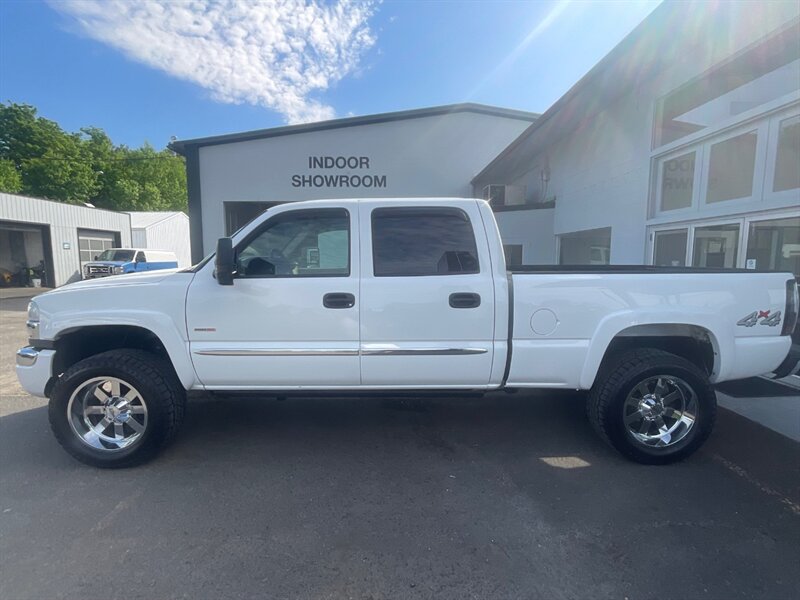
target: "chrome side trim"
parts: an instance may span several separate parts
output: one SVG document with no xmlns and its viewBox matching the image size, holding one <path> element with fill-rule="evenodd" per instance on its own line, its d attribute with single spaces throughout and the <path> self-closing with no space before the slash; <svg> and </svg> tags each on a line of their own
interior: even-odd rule
<svg viewBox="0 0 800 600">
<path fill-rule="evenodd" d="M 381 348 L 377 349 L 371 349 L 362 349 L 361 354 L 365 356 L 419 356 L 468 355 L 483 354 L 489 351 L 484 348 L 408 348 L 398 349 L 394 348 L 390 349 Z"/>
<path fill-rule="evenodd" d="M 35 348 L 29 347 L 25 347 L 18 350 L 16 354 L 16 364 L 20 366 L 33 366 L 36 362 L 38 358 L 39 352 Z"/>
<path fill-rule="evenodd" d="M 220 349 L 198 350 L 194 351 L 194 355 L 211 356 L 355 356 L 359 355 L 370 356 L 434 356 L 457 355 L 471 355 L 484 354 L 489 351 L 484 348 L 405 348 L 401 349 L 393 348 L 367 348 L 360 351 L 343 349 Z"/>
<path fill-rule="evenodd" d="M 333 349 L 210 349 L 208 350 L 200 350 L 194 351 L 194 354 L 208 356 L 358 356 L 359 350 Z"/>
</svg>

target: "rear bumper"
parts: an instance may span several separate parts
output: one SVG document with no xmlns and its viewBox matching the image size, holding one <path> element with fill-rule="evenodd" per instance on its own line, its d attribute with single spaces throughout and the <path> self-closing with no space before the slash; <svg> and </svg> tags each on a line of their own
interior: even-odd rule
<svg viewBox="0 0 800 600">
<path fill-rule="evenodd" d="M 26 347 L 17 351 L 16 358 L 16 371 L 19 382 L 28 393 L 35 396 L 46 397 L 45 389 L 52 376 L 52 369 L 55 356 L 55 350 L 39 349 L 31 347 Z"/>
</svg>

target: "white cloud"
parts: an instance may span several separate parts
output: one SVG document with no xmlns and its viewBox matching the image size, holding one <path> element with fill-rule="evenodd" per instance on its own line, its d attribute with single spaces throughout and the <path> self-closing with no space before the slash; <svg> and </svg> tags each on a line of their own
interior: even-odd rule
<svg viewBox="0 0 800 600">
<path fill-rule="evenodd" d="M 376 3 L 345 0 L 324 4 L 317 0 L 278 0 L 271 2 L 246 2 L 234 0 L 196 0 L 184 2 L 161 0 L 138 2 L 119 0 L 64 0 L 51 3 L 55 9 L 75 19 L 85 34 L 118 49 L 132 59 L 208 89 L 215 100 L 231 103 L 247 103 L 277 110 L 290 123 L 324 120 L 335 116 L 334 108 L 310 97 L 313 93 L 325 90 L 355 70 L 363 53 L 376 42 L 368 23 Z"/>
</svg>

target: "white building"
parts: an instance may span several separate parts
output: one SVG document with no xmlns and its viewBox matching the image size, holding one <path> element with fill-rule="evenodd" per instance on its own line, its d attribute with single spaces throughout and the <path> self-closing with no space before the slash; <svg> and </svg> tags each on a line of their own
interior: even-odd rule
<svg viewBox="0 0 800 600">
<path fill-rule="evenodd" d="M 473 179 L 474 193 L 490 196 L 503 205 L 502 191 L 525 189 L 527 201 L 552 200 L 552 215 L 532 212 L 518 215 L 506 241 L 524 246 L 524 262 L 597 263 L 677 265 L 787 269 L 800 276 L 800 4 L 795 2 L 749 3 L 678 3 L 661 4 L 653 13 L 537 121 Z M 549 253 L 535 247 L 531 232 L 552 226 Z"/>
<path fill-rule="evenodd" d="M 130 215 L 123 213 L 4 193 L 0 194 L 0 285 L 11 286 L 24 286 L 30 283 L 29 269 L 33 269 L 44 287 L 54 287 L 82 279 L 83 264 L 107 248 L 131 245 Z"/>
<path fill-rule="evenodd" d="M 535 120 L 536 114 L 472 104 L 456 105 L 337 120 L 176 142 L 170 147 L 186 157 L 193 258 L 195 262 L 214 249 L 218 238 L 233 232 L 270 206 L 278 203 L 321 198 L 467 196 L 472 194 L 471 178 Z"/>
<path fill-rule="evenodd" d="M 128 212 L 131 219 L 131 231 L 132 247 L 171 251 L 176 254 L 179 267 L 184 268 L 192 265 L 190 248 L 189 219 L 185 213 L 178 211 L 164 211 L 146 212 Z"/>
<path fill-rule="evenodd" d="M 213 249 L 217 238 L 230 233 L 274 203 L 317 198 L 380 196 L 479 196 L 492 200 L 510 262 L 529 264 L 644 264 L 790 269 L 800 276 L 800 2 L 741 3 L 665 2 L 538 119 L 532 114 L 469 104 L 363 117 L 176 142 L 171 147 L 186 157 L 194 260 Z"/>
</svg>

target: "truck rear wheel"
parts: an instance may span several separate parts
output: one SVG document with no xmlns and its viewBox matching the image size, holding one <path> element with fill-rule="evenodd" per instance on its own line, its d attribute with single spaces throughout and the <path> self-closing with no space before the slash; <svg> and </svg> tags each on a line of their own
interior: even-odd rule
<svg viewBox="0 0 800 600">
<path fill-rule="evenodd" d="M 52 430 L 62 447 L 77 460 L 94 467 L 117 468 L 133 466 L 149 460 L 175 436 L 182 421 L 185 409 L 185 392 L 173 372 L 160 364 L 158 357 L 143 351 L 126 349 L 109 351 L 85 359 L 70 367 L 56 382 L 51 393 L 49 405 L 49 418 Z"/>
<path fill-rule="evenodd" d="M 638 349 L 618 355 L 601 371 L 588 397 L 587 412 L 590 422 L 603 439 L 628 458 L 644 464 L 666 464 L 681 460 L 696 451 L 706 440 L 712 431 L 716 417 L 716 396 L 706 374 L 696 366 L 682 357 L 656 349 Z"/>
</svg>

